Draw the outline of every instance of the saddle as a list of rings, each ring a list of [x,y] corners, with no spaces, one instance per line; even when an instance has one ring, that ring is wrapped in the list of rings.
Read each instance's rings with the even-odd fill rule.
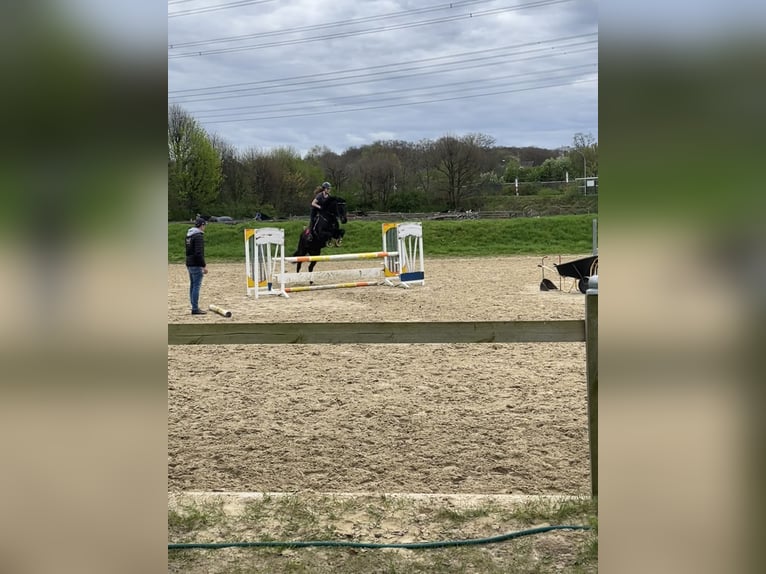
[[[317,231],[318,221],[314,222],[313,230],[311,227],[307,227],[304,232],[304,235],[307,241],[311,242],[321,234]]]

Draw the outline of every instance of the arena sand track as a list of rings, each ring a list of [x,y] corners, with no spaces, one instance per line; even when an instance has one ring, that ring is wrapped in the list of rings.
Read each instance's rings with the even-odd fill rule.
[[[589,479],[584,342],[555,344],[349,345],[248,345],[172,346],[168,348],[168,485],[170,491],[291,491],[589,495]],[[540,257],[493,257],[426,260],[426,285],[409,289],[382,287],[328,290],[254,299],[245,297],[245,264],[210,264],[202,287],[201,307],[214,303],[234,311],[231,320],[216,314],[191,317],[188,301],[188,276],[183,265],[168,266],[168,322],[470,321],[583,319],[585,297],[565,278],[562,291],[540,292]],[[376,261],[319,263],[316,270],[375,266]],[[560,277],[546,273],[557,285]],[[563,261],[584,257],[570,254]]]

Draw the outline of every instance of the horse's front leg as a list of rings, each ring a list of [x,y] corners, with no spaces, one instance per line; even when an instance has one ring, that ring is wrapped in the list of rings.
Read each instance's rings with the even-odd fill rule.
[[[312,261],[309,263],[308,270],[309,272],[313,272],[313,270],[317,262],[316,261]],[[313,285],[313,281],[309,281],[309,285]]]

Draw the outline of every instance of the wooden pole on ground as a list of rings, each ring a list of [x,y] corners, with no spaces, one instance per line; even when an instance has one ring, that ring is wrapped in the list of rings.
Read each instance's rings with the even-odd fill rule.
[[[216,313],[225,317],[229,318],[232,316],[232,312],[229,310],[215,304],[210,304],[208,309]]]

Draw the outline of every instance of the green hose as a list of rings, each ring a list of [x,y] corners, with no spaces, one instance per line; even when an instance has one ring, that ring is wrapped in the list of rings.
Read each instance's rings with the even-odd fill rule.
[[[409,549],[426,549],[498,543],[525,536],[557,530],[590,530],[590,526],[567,525],[547,526],[514,532],[493,537],[461,540],[406,543],[372,543],[337,541],[297,541],[289,542],[281,541],[202,543],[168,543],[168,550],[195,549],[217,549],[231,547],[247,548],[258,547],[284,547],[288,548],[311,547],[340,547],[378,549],[386,548]]]

